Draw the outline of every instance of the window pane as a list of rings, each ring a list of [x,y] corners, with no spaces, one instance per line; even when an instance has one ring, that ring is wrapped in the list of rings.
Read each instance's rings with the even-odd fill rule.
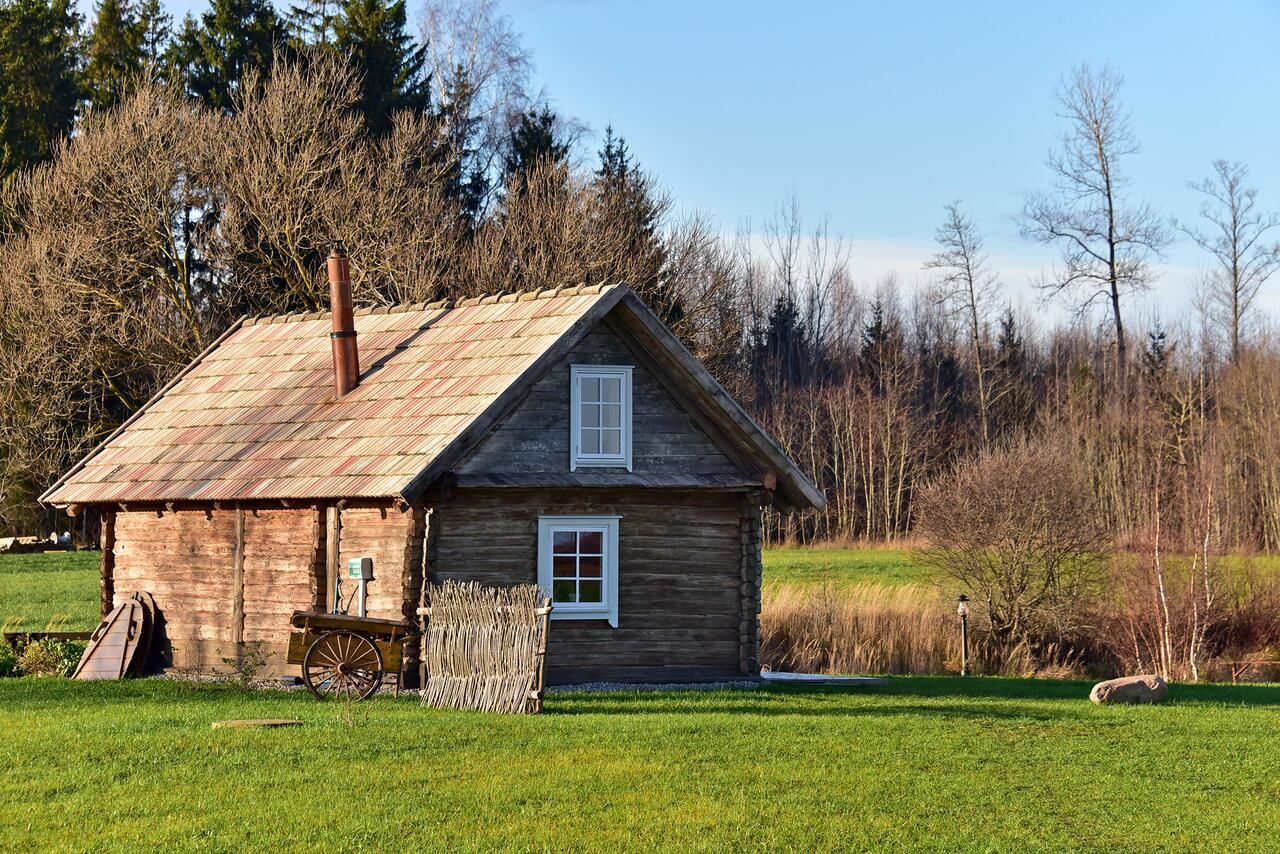
[[[582,429],[581,452],[584,454],[596,454],[600,453],[600,434],[598,430],[589,428]]]
[[[600,399],[600,390],[601,380],[597,377],[584,377],[581,382],[582,386],[581,399],[585,402],[598,402]]]
[[[579,596],[578,601],[585,603],[600,603],[603,601],[602,594],[602,581],[581,581],[579,584]]]
[[[553,581],[553,602],[570,603],[577,602],[576,587],[576,582],[571,580],[567,581]]]
[[[606,404],[599,407],[603,415],[603,424],[601,426],[608,428],[619,428],[621,425],[621,405],[610,405]]]
[[[583,531],[579,533],[581,545],[580,549],[580,553],[585,554],[602,554],[603,534],[599,531]]]
[[[601,557],[597,556],[584,556],[580,558],[580,576],[584,578],[601,578]]]
[[[553,552],[556,554],[574,554],[577,550],[577,531],[555,531],[553,535]]]
[[[610,455],[617,455],[621,453],[621,430],[602,430],[602,436],[603,442],[602,453]]]
[[[615,403],[619,403],[621,399],[621,378],[603,378],[599,381],[603,396],[601,399],[606,402]]]
[[[572,578],[576,577],[576,565],[575,558],[571,555],[558,555],[553,558],[553,578]]]
[[[600,412],[601,408],[598,404],[584,403],[581,407],[581,426],[591,428],[600,426]]]

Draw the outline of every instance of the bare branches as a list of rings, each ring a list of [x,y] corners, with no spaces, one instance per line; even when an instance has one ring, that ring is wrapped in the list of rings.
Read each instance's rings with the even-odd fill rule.
[[[1023,237],[1060,248],[1062,264],[1042,286],[1050,296],[1069,295],[1082,312],[1103,300],[1111,311],[1116,341],[1117,364],[1122,376],[1126,362],[1126,336],[1122,315],[1122,300],[1128,294],[1149,288],[1154,278],[1152,262],[1159,257],[1170,240],[1161,219],[1147,203],[1131,203],[1126,194],[1129,180],[1120,167],[1124,158],[1140,150],[1120,100],[1123,79],[1106,66],[1096,72],[1082,64],[1067,77],[1057,93],[1062,117],[1069,123],[1058,150],[1051,151],[1045,163],[1054,177],[1054,192],[1028,194],[1021,217]]]
[[[1257,200],[1257,189],[1247,186],[1248,168],[1243,164],[1217,160],[1213,165],[1215,175],[1198,182],[1189,182],[1188,187],[1205,196],[1198,213],[1208,227],[1200,228],[1174,220],[1174,226],[1214,258],[1217,267],[1210,281],[1210,298],[1223,315],[1229,338],[1232,362],[1238,362],[1254,302],[1262,286],[1280,267],[1280,218],[1280,212],[1259,210]]]
[[[974,222],[964,214],[957,201],[946,206],[947,219],[936,231],[936,238],[941,250],[924,266],[940,272],[937,295],[939,301],[950,314],[961,316],[967,327],[978,390],[980,432],[983,448],[990,444],[989,413],[991,398],[988,374],[990,369],[984,358],[983,339],[985,320],[1000,291],[1000,280],[989,268],[988,258],[983,252],[984,239]]]

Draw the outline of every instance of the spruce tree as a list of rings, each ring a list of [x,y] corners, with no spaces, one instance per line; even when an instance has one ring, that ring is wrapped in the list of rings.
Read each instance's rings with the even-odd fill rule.
[[[23,166],[49,157],[54,141],[72,130],[81,93],[79,74],[79,30],[81,19],[70,0],[12,0],[0,5],[0,178]]]
[[[287,28],[292,42],[299,46],[331,46],[334,41],[335,24],[338,19],[339,0],[304,0],[299,4],[292,5],[287,19]]]
[[[526,175],[537,163],[563,164],[569,155],[569,144],[558,139],[556,129],[557,115],[547,106],[539,110],[529,110],[521,115],[519,124],[509,133],[509,148],[503,160],[503,177],[510,187],[513,177],[518,187],[520,177]]]
[[[443,143],[439,155],[445,158],[444,196],[457,203],[462,220],[469,231],[474,229],[482,218],[489,191],[489,182],[479,153],[481,126],[480,119],[471,112],[475,91],[464,69],[458,66],[443,94],[437,117],[440,124]]]
[[[405,0],[345,0],[341,6],[341,13],[333,23],[336,48],[350,58],[362,77],[361,109],[371,133],[378,137],[390,131],[393,112],[406,109],[426,112],[430,102],[429,76],[425,73],[426,46],[418,45],[407,31]]]
[[[631,286],[649,299],[651,305],[679,310],[677,305],[660,295],[667,258],[666,248],[660,234],[662,207],[654,195],[652,183],[633,159],[624,137],[615,134],[611,125],[606,127],[604,146],[599,152],[600,164],[595,177],[601,194],[603,220],[608,226],[622,230],[629,260],[628,269],[623,273]]]
[[[269,75],[276,46],[284,44],[286,33],[283,23],[268,0],[214,0],[211,9],[203,14],[198,22],[189,14],[174,44],[173,59],[177,71],[185,80],[188,92],[215,109],[229,112],[233,107],[235,96],[247,74],[256,70]]]
[[[127,88],[142,70],[144,59],[142,52],[143,29],[140,19],[127,0],[101,0],[96,7],[93,28],[87,42],[84,82],[85,93],[90,105],[97,110],[112,107],[127,93]]]
[[[172,36],[172,18],[164,9],[159,0],[142,0],[138,7],[139,50],[144,62],[149,65],[157,66],[161,64],[168,50]]]

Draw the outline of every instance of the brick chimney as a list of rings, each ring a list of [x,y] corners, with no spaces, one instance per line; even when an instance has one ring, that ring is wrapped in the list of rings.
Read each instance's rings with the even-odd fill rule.
[[[328,257],[327,264],[331,293],[332,330],[331,338],[334,372],[334,385],[337,398],[342,398],[359,384],[360,373],[357,335],[354,324],[349,262],[342,243],[335,243]]]

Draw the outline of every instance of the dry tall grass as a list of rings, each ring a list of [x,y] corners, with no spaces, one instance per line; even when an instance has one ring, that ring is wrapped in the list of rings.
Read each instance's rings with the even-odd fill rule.
[[[960,625],[953,604],[943,599],[936,589],[921,585],[892,586],[868,583],[841,587],[826,585],[815,587],[767,584],[763,592],[761,623],[761,661],[770,670],[821,673],[929,674],[960,671]],[[971,659],[975,673],[1029,675],[1038,671],[1031,654],[1021,646],[1007,654],[1000,654],[976,631],[971,637]]]

